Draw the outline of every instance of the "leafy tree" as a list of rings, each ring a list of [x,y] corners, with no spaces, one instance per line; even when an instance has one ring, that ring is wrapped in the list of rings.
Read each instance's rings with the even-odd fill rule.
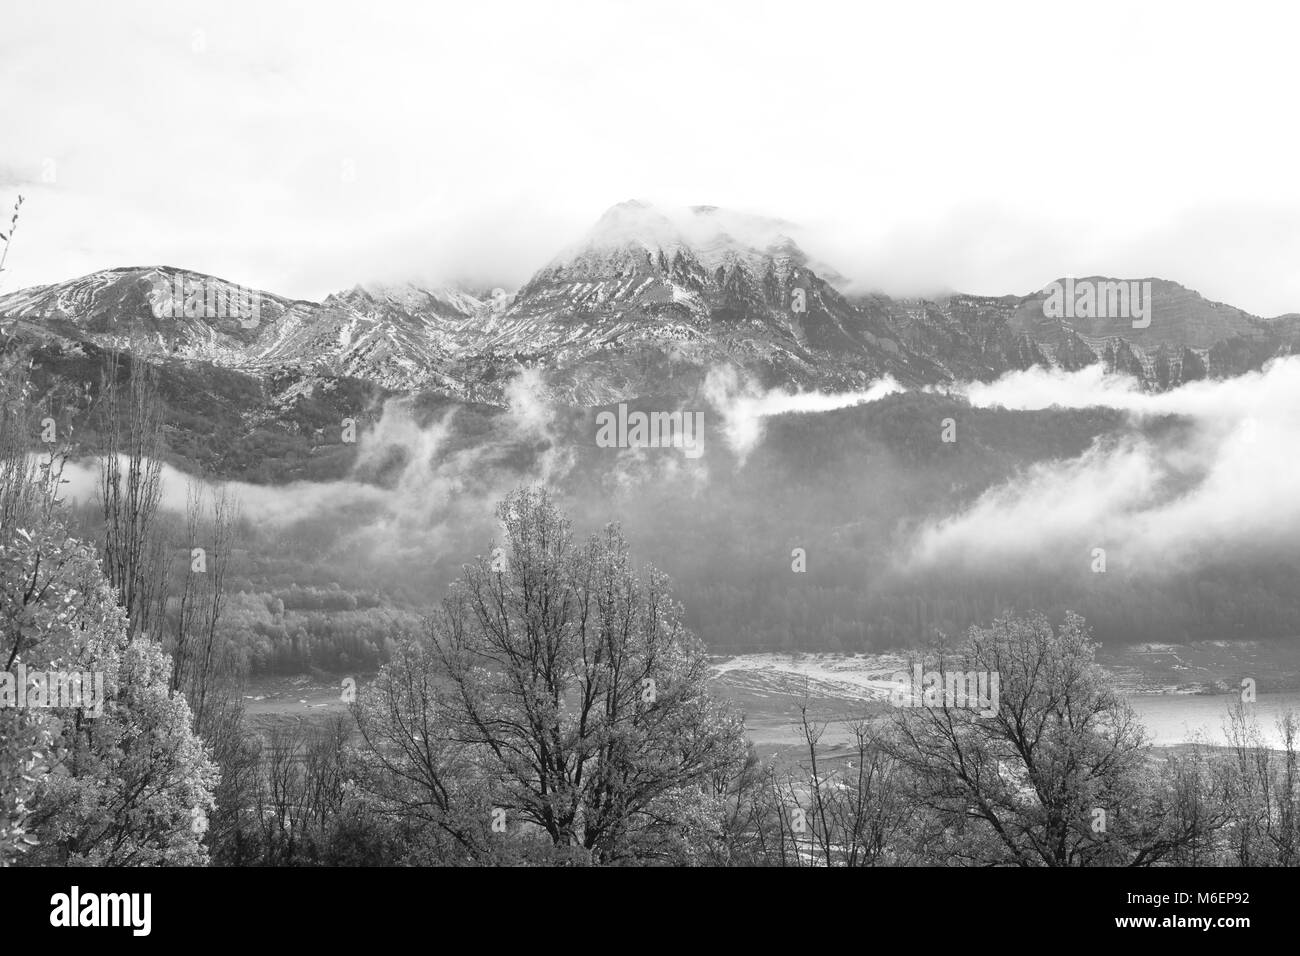
[[[11,861],[21,852],[29,863],[104,865],[204,863],[207,855],[201,840],[217,774],[192,726],[192,716],[184,698],[169,694],[171,660],[156,644],[129,635],[126,613],[106,578],[94,548],[69,536],[62,522],[57,495],[61,467],[55,454],[36,470],[29,465],[23,441],[30,423],[22,402],[24,390],[10,381],[0,399],[0,654],[7,679],[15,684],[18,671],[102,672],[102,713],[72,707],[3,709],[0,722],[0,859]]]
[[[192,726],[192,716],[184,698],[168,693],[171,660],[151,641],[128,638],[125,616],[104,577],[93,548],[68,537],[56,522],[19,530],[0,550],[0,603],[5,609],[2,626],[11,674],[20,663],[28,670],[103,672],[103,713],[96,718],[82,709],[27,709],[4,713],[3,749],[10,762],[26,763],[24,776],[37,781],[20,799],[28,813],[20,825],[37,845],[29,852],[30,862],[105,865],[203,863],[207,855],[200,842],[217,774]]]

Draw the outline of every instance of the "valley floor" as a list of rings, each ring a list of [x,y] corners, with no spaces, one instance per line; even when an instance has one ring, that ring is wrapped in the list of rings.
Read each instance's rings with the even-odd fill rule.
[[[1266,741],[1276,738],[1275,722],[1288,708],[1300,712],[1300,646],[1273,643],[1216,641],[1191,644],[1144,644],[1103,650],[1098,659],[1133,705],[1156,746],[1176,746],[1199,738],[1211,744],[1224,744],[1223,724],[1245,678],[1255,680],[1257,695],[1255,712]],[[828,723],[821,744],[831,758],[853,740],[849,721],[886,714],[893,674],[910,666],[904,653],[868,655],[758,653],[715,658],[713,688],[745,715],[747,734],[762,753],[794,753],[802,746],[797,726],[800,704],[806,701],[811,717]],[[245,691],[245,710],[255,726],[266,728],[277,722],[315,720],[347,712],[340,685],[305,676],[264,676],[252,679]],[[359,685],[370,675],[356,675]]]

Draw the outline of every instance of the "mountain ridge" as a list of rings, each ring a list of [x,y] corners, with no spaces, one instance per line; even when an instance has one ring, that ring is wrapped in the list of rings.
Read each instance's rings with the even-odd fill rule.
[[[580,241],[565,247],[516,291],[432,287],[418,283],[356,284],[315,302],[242,287],[225,279],[171,266],[120,267],[0,296],[0,330],[20,340],[126,348],[150,361],[206,362],[261,377],[288,370],[307,378],[354,378],[391,391],[432,391],[468,401],[502,403],[507,382],[525,368],[538,368],[552,400],[589,406],[650,394],[697,392],[710,367],[736,365],[765,387],[851,391],[888,375],[906,386],[991,377],[1036,365],[1074,369],[1098,362],[1138,377],[1149,388],[1168,388],[1197,378],[1239,374],[1300,346],[1300,314],[1260,318],[1165,279],[1117,280],[1099,276],[1076,280],[1150,283],[1155,321],[1141,330],[1122,318],[1052,319],[1044,307],[1048,287],[1028,295],[981,296],[955,292],[931,299],[843,293],[841,276],[803,251],[789,222],[698,205],[671,214],[634,199],[609,208]],[[192,287],[217,302],[255,302],[256,316],[220,314],[175,299]]]

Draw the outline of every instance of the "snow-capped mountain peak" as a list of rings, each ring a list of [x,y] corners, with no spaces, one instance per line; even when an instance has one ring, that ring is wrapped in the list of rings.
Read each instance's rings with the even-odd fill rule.
[[[787,277],[795,267],[808,269],[838,288],[844,282],[837,270],[807,254],[798,242],[799,226],[787,220],[748,214],[709,205],[682,207],[659,207],[640,200],[629,200],[609,208],[580,240],[565,248],[529,284],[561,278],[582,281],[634,276],[663,275],[671,271],[697,270],[711,275],[741,266],[752,276],[761,276],[771,267],[779,277]]]
[[[515,292],[412,282],[359,284],[314,303],[243,288],[225,280],[169,266],[114,269],[0,296],[0,334],[61,349],[88,345],[129,351],[149,361],[212,363],[270,382],[294,381],[302,389],[348,377],[396,391],[430,390],[474,401],[502,402],[506,384],[524,368],[540,368],[552,397],[575,404],[601,404],[652,393],[695,393],[708,369],[724,364],[746,368],[763,380],[801,388],[858,389],[886,374],[906,384],[988,376],[1038,363],[1073,368],[1100,361],[1162,387],[1209,374],[1229,374],[1257,366],[1271,355],[1300,350],[1300,321],[1263,321],[1170,283],[1150,280],[1161,322],[1148,331],[1135,331],[1128,321],[1050,320],[1039,295],[994,298],[953,295],[939,302],[896,300],[877,295],[848,299],[838,290],[834,272],[805,252],[795,223],[705,206],[666,209],[633,200],[609,208],[586,234]]]
[[[632,246],[639,246],[649,252],[656,252],[661,249],[670,252],[687,245],[686,239],[679,232],[673,221],[649,204],[636,200],[629,200],[612,207],[603,214],[576,248],[561,254],[557,259],[563,261],[575,252],[609,252]]]

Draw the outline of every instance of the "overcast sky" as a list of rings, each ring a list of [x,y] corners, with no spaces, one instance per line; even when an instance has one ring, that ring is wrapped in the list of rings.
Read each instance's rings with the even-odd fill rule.
[[[667,204],[705,203],[788,218],[807,226],[810,247],[859,283],[891,292],[1027,293],[1062,275],[1163,276],[1259,314],[1300,311],[1300,187],[1294,26],[1282,6],[1088,3],[1086,19],[1041,3],[596,2],[441,3],[27,2],[0,1],[0,204],[28,197],[0,291],[72,277],[113,265],[178,265],[280,293],[315,299],[361,281],[409,278],[517,284],[581,234],[609,205],[632,197]]]

